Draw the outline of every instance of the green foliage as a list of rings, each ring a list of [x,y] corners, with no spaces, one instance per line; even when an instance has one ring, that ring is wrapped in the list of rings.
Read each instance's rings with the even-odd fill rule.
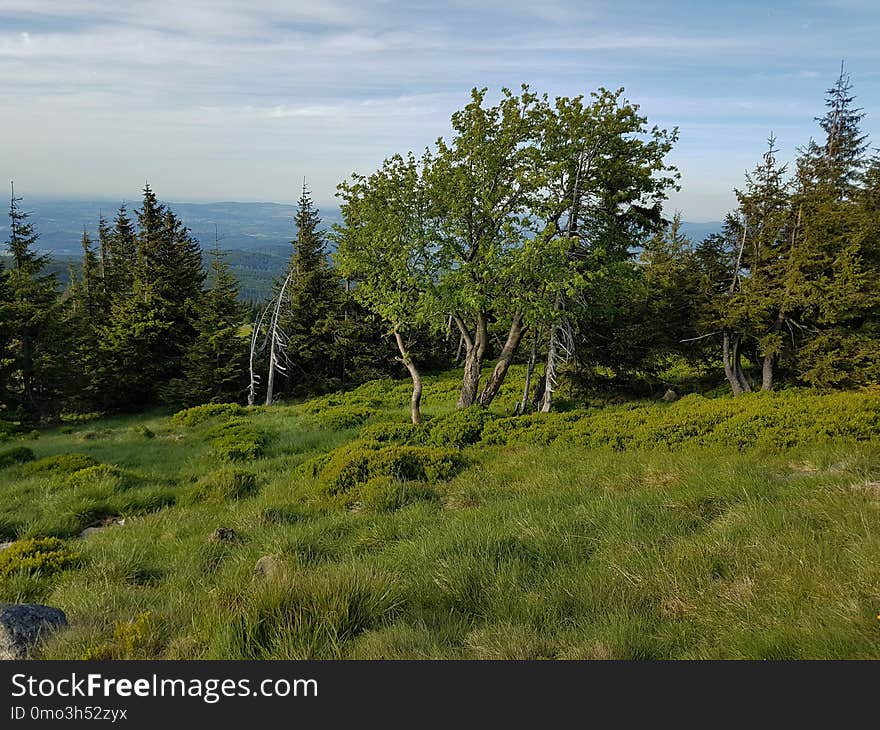
[[[214,418],[239,416],[245,413],[245,409],[241,405],[234,403],[210,403],[192,407],[179,411],[171,417],[171,423],[177,426],[192,427]]]
[[[356,428],[361,425],[376,412],[372,409],[361,406],[336,406],[322,411],[318,417],[318,421],[322,428],[333,430],[340,430]]]
[[[36,461],[26,464],[23,470],[27,474],[52,473],[64,473],[71,474],[80,470],[97,465],[99,461],[88,454],[74,453],[65,453],[45,457]]]
[[[118,621],[114,623],[112,640],[103,642],[87,647],[80,658],[84,660],[124,660],[143,659],[151,657],[160,643],[160,629],[151,611],[146,611],[127,621]]]
[[[398,481],[446,481],[453,477],[463,466],[463,460],[457,451],[435,447],[394,445],[384,445],[374,442],[358,440],[332,452],[323,467],[312,466],[323,490],[330,495],[345,493],[377,477],[389,477]]]
[[[15,573],[37,574],[45,576],[54,574],[77,564],[79,560],[79,555],[68,549],[62,540],[52,537],[14,541],[10,547],[0,552],[0,580],[8,579]]]
[[[880,393],[816,395],[801,391],[784,391],[777,394],[753,394],[747,397],[707,399],[697,395],[688,396],[672,404],[635,405],[555,414],[543,414],[520,418],[502,418],[487,424],[482,439],[487,444],[528,443],[546,445],[556,441],[596,448],[609,447],[616,450],[663,448],[676,449],[715,446],[743,449],[759,446],[784,449],[807,443],[876,440],[880,434]]]
[[[465,409],[458,410],[446,416],[430,422],[430,435],[427,441],[433,445],[460,448],[477,443],[481,438],[485,425],[495,417],[483,408],[472,406]]]
[[[91,422],[98,419],[103,415],[99,412],[91,412],[81,413],[63,412],[58,416],[62,422],[70,424],[82,424]]]
[[[239,468],[227,467],[204,476],[197,482],[192,491],[192,499],[197,502],[220,503],[232,500],[238,500],[253,495],[259,488],[258,480],[254,473]]]
[[[5,441],[10,439],[14,435],[20,431],[20,424],[4,420],[0,420],[0,441]],[[2,274],[2,270],[0,270],[0,274]]]
[[[115,466],[106,464],[97,464],[74,471],[66,478],[66,486],[72,489],[91,490],[99,490],[111,493],[125,490],[141,484],[143,480],[138,475]]]
[[[260,458],[263,454],[263,449],[266,443],[266,437],[247,420],[242,418],[233,418],[209,430],[207,435],[211,440],[211,453],[217,458],[230,461],[250,461]]]
[[[35,457],[33,450],[27,447],[20,446],[4,450],[0,454],[0,468],[2,468],[17,464],[34,461]]]

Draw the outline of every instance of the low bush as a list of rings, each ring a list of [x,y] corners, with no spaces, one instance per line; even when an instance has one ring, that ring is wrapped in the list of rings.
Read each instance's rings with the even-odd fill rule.
[[[14,435],[18,433],[20,429],[20,424],[0,419],[0,441],[5,441],[10,439]]]
[[[221,425],[212,428],[207,434],[211,441],[211,454],[220,459],[230,461],[250,461],[262,457],[266,440],[265,435],[260,432],[247,420],[239,418],[234,418]]]
[[[461,469],[463,461],[458,451],[443,448],[400,445],[383,445],[376,442],[357,440],[332,452],[323,467],[315,474],[324,491],[332,495],[346,492],[377,477],[389,477],[398,481],[446,481]]]
[[[141,480],[137,475],[112,465],[104,464],[97,464],[74,472],[67,477],[66,485],[73,489],[92,488],[96,486],[106,487],[108,492],[124,491],[138,484]]]
[[[91,422],[99,419],[103,415],[99,412],[88,412],[84,413],[61,413],[59,417],[62,422],[69,424],[81,424]]]
[[[161,633],[150,611],[146,611],[136,616],[129,621],[115,621],[112,640],[104,642],[88,647],[80,657],[84,660],[125,660],[149,658],[155,652]]]
[[[557,441],[590,447],[622,450],[655,448],[676,449],[684,447],[717,446],[744,449],[759,446],[781,449],[812,443],[877,440],[880,436],[880,392],[818,394],[792,390],[778,393],[755,393],[733,398],[707,398],[697,395],[689,395],[672,404],[632,404],[565,413],[538,414],[515,418],[500,418],[486,424],[482,434],[482,442],[489,444],[525,443],[543,445]]]
[[[427,423],[416,425],[410,423],[388,422],[381,422],[364,427],[359,433],[360,439],[382,443],[392,443],[412,445],[424,444],[428,441],[431,431]]]
[[[474,444],[480,441],[485,425],[494,418],[488,411],[476,406],[457,410],[430,423],[430,431],[429,442],[434,445],[458,448]]]
[[[202,477],[195,485],[191,495],[192,501],[216,503],[240,499],[251,495],[259,489],[256,474],[239,468],[227,467]]]
[[[35,461],[35,455],[32,449],[20,446],[5,450],[0,453],[0,468],[8,467],[12,465]]]
[[[342,430],[355,428],[361,425],[374,414],[373,410],[369,408],[361,406],[337,406],[326,409],[316,416],[321,428],[332,430]]]
[[[245,411],[244,407],[238,404],[232,403],[209,403],[185,409],[177,412],[171,418],[171,423],[177,426],[192,427],[200,424],[208,420],[219,417],[232,417],[242,415]]]
[[[26,464],[24,468],[25,472],[29,474],[35,474],[51,472],[58,472],[71,474],[80,470],[99,464],[98,460],[91,456],[86,454],[76,453],[68,453],[49,456]]]
[[[78,562],[79,556],[67,548],[60,539],[52,537],[43,538],[27,539],[14,542],[10,547],[0,552],[0,579],[4,579],[16,573],[21,572],[32,574],[51,575],[74,565]]]

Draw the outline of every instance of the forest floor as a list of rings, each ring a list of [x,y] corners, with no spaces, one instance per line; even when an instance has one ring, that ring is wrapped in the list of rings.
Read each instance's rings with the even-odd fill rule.
[[[547,417],[504,421],[521,386],[515,374],[495,406],[496,418],[453,413],[457,374],[427,378],[424,406],[428,427],[407,428],[408,383],[372,383],[350,393],[268,408],[195,409],[175,417],[162,413],[102,419],[10,439],[0,450],[29,448],[0,470],[0,540],[12,543],[0,552],[0,601],[44,603],[64,609],[71,625],[48,638],[37,655],[47,658],[475,658],[479,659],[880,658],[880,391],[815,396],[805,391],[605,406],[583,407]]]

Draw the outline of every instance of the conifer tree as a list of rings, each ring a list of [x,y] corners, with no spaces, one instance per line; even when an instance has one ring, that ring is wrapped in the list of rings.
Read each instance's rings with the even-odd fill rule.
[[[209,402],[241,401],[245,387],[247,339],[242,333],[245,308],[238,300],[239,287],[219,247],[215,246],[211,253],[209,287],[195,303],[195,339],[184,355],[181,377],[173,379],[164,393],[164,400],[179,405],[188,406]]]
[[[62,335],[57,302],[57,280],[54,274],[45,272],[49,257],[34,250],[38,235],[26,212],[19,205],[22,199],[16,197],[13,188],[9,213],[10,220],[8,246],[11,256],[11,266],[7,277],[12,325],[11,336],[11,349],[13,386],[17,408],[22,418],[35,419],[52,406],[53,397],[58,386],[63,348],[60,341]]]
[[[871,242],[860,235],[863,215],[859,205],[860,187],[866,168],[866,138],[860,128],[864,113],[853,106],[854,100],[848,75],[842,70],[836,84],[828,91],[825,115],[818,120],[825,134],[824,143],[811,142],[798,159],[794,194],[790,257],[786,267],[784,285],[792,303],[792,323],[796,330],[798,347],[795,366],[802,380],[814,386],[829,387],[850,385],[863,381],[868,370],[864,366],[876,358],[880,348],[866,329],[876,306],[877,270],[872,265]]]
[[[286,302],[280,325],[287,336],[286,354],[289,365],[286,387],[287,392],[304,392],[339,387],[342,377],[342,328],[339,323],[344,319],[344,293],[339,275],[330,265],[326,249],[325,233],[320,229],[321,218],[304,183],[295,219],[297,234],[292,242],[293,250],[288,270],[292,276],[286,291]]]

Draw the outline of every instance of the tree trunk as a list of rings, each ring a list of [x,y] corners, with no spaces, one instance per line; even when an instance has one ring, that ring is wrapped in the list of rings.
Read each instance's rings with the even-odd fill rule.
[[[465,356],[464,369],[461,392],[457,404],[457,408],[465,408],[475,403],[477,396],[482,365],[484,360],[488,341],[487,319],[484,313],[479,313],[477,317],[476,330],[472,338],[461,318],[457,316],[455,318],[465,342]]]
[[[422,420],[420,412],[420,403],[422,392],[422,381],[418,370],[407,351],[400,333],[395,329],[394,334],[397,345],[401,355],[401,360],[407,369],[413,381],[413,390],[410,404],[411,416],[411,420],[414,425],[420,424]]]
[[[767,391],[771,391],[773,387],[774,367],[776,358],[775,354],[768,354],[763,357],[762,374],[762,390]]]
[[[522,337],[526,331],[528,326],[523,323],[523,314],[518,312],[513,317],[507,338],[499,356],[492,374],[480,395],[479,400],[480,407],[488,407],[497,394],[504,381],[510,365],[521,342]]]
[[[522,398],[516,410],[517,415],[525,414],[529,406],[529,397],[531,386],[531,382],[536,364],[538,339],[538,329],[536,328],[534,333],[531,350],[528,361]]]
[[[545,367],[544,386],[543,394],[540,402],[539,411],[543,413],[551,412],[552,404],[552,400],[557,376],[556,365],[558,354],[558,341],[557,328],[552,326],[549,339],[547,359]]]
[[[732,353],[732,363],[734,370],[736,376],[743,392],[751,392],[752,388],[750,383],[742,369],[741,358],[741,341],[738,335],[736,336]]]
[[[729,332],[725,331],[722,338],[722,357],[726,377],[730,385],[734,396],[740,395],[743,391],[741,383],[736,373],[731,351],[731,336]]]

